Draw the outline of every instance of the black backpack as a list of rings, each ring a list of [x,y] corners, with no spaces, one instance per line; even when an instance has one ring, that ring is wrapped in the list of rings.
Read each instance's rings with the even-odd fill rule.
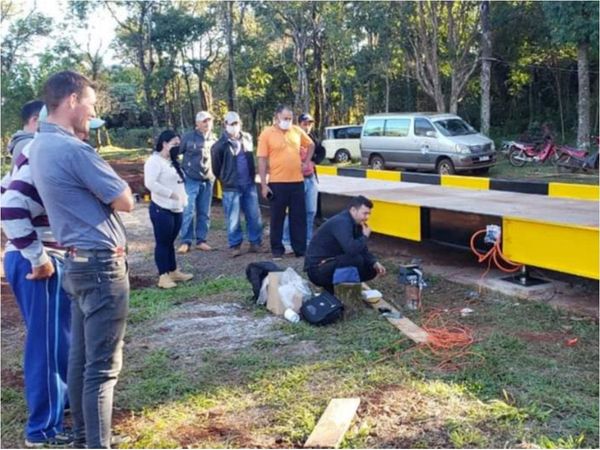
[[[269,272],[280,272],[284,270],[278,266],[270,261],[262,261],[260,262],[253,262],[249,264],[246,268],[246,276],[252,287],[253,292],[254,300],[257,300],[259,295],[263,280],[267,276]]]
[[[319,164],[322,162],[326,155],[326,150],[324,146],[319,142],[315,140],[315,148],[312,156],[312,160],[315,164]]]
[[[300,313],[303,319],[314,325],[326,325],[335,322],[343,316],[344,307],[341,301],[333,295],[325,291],[318,295],[314,296],[304,303],[300,309]]]

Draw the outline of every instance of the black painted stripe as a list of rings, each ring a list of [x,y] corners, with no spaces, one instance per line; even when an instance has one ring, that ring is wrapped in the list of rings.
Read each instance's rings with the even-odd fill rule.
[[[490,179],[490,190],[494,190],[542,195],[548,195],[548,182],[534,182],[518,181],[498,179]]]
[[[401,177],[402,182],[408,182],[425,184],[436,185],[440,185],[441,181],[440,175],[436,174],[415,173],[407,172],[402,172]]]
[[[342,168],[338,167],[337,171],[337,175],[340,176],[352,177],[361,178],[366,178],[366,172],[364,169],[346,168]]]

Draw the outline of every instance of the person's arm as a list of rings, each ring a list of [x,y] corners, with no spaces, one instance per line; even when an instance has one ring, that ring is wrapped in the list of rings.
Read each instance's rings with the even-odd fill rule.
[[[173,190],[165,186],[158,181],[160,174],[161,170],[160,163],[154,157],[150,157],[146,162],[144,166],[144,185],[149,191],[164,197],[171,197]]]
[[[346,221],[340,222],[340,227],[336,227],[336,231],[334,235],[335,238],[345,254],[354,255],[362,254],[367,248],[367,237],[363,234],[357,238],[354,237],[353,226]]]
[[[130,187],[127,185],[120,195],[116,198],[110,203],[111,208],[116,211],[129,212],[133,211],[134,205],[134,201]]]
[[[213,145],[211,149],[211,153],[212,171],[215,176],[220,179],[221,170],[222,164],[222,157],[223,149],[224,145],[222,145],[220,140]]]
[[[267,173],[268,162],[266,157],[262,157],[258,156],[258,164],[259,174],[261,185],[261,195],[266,199],[270,191],[272,193],[271,189],[268,186],[266,181]]]
[[[307,164],[311,162],[312,161],[312,157],[315,149],[315,144],[309,135],[300,128],[299,127],[301,134],[301,146],[307,149],[307,154],[306,158],[303,163],[303,164]]]

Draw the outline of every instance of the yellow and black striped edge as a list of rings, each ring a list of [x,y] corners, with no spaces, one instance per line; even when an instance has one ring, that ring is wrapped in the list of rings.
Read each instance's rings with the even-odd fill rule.
[[[553,182],[519,181],[513,180],[496,179],[481,177],[453,175],[442,175],[422,173],[338,167],[334,166],[317,166],[318,174],[393,181],[408,182],[443,186],[447,187],[480,190],[493,190],[541,195],[545,195],[550,197],[567,198],[582,200],[600,201],[600,187],[596,185],[576,184]]]

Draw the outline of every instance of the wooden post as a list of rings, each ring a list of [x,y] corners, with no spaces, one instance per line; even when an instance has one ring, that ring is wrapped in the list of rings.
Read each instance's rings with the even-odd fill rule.
[[[362,288],[360,283],[341,283],[334,286],[334,291],[335,295],[344,305],[344,317],[346,318],[350,317],[364,309],[364,304],[362,298]]]

